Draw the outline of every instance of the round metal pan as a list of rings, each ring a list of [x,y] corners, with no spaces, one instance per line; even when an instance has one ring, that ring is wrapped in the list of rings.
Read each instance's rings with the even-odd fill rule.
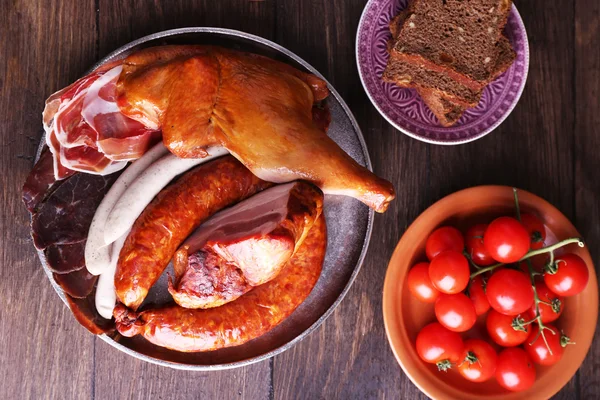
[[[155,346],[141,337],[125,338],[119,335],[112,337],[101,335],[101,339],[123,352],[145,361],[177,369],[205,371],[235,368],[261,361],[287,350],[311,333],[331,314],[344,297],[358,273],[366,253],[373,226],[373,211],[357,201],[348,197],[336,196],[326,196],[324,209],[328,230],[327,252],[321,276],[308,298],[284,321],[266,334],[243,345],[211,352],[191,353],[180,353]],[[211,44],[261,54],[289,64],[323,78],[312,66],[288,50],[268,40],[242,32],[227,29],[198,27],[169,30],[153,34],[134,41],[114,51],[99,62],[95,67],[111,60],[122,58],[134,51],[147,47],[171,44]],[[328,83],[331,94],[326,101],[330,108],[332,120],[328,134],[333,140],[360,164],[372,170],[366,146],[358,125],[346,104],[332,86]],[[148,295],[153,303],[165,302],[169,297],[163,276]],[[55,290],[66,304],[66,299],[61,289],[55,282],[47,266],[42,252],[38,252],[46,273]],[[44,141],[42,137],[39,150],[43,147]]]

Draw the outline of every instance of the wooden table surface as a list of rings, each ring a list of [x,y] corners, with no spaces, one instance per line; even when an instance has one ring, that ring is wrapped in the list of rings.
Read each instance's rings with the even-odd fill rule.
[[[513,185],[533,192],[550,201],[570,218],[586,240],[596,264],[600,265],[600,4],[599,0],[554,1],[540,0],[515,0],[528,31],[531,51],[529,78],[520,102],[505,122],[491,134],[475,142],[450,148],[417,142],[392,128],[377,112],[362,89],[356,67],[354,45],[358,22],[366,0],[263,0],[129,1],[107,0],[2,0],[0,7],[0,183],[3,189],[0,213],[1,257],[0,274],[0,398],[54,399],[179,398],[318,399],[425,398],[402,372],[387,344],[381,312],[381,294],[387,263],[399,238],[413,219],[439,198],[466,187],[483,184]],[[335,313],[314,333],[290,350],[269,360],[240,369],[208,373],[176,371],[139,361],[116,350],[80,327],[52,289],[39,263],[29,235],[29,217],[20,199],[20,189],[30,168],[41,134],[41,113],[45,97],[75,80],[100,58],[129,41],[157,31],[186,26],[211,26],[231,28],[262,36],[290,49],[316,67],[336,88],[349,105],[362,128],[376,173],[392,181],[399,195],[386,214],[376,216],[371,246],[359,277]],[[581,368],[556,398],[589,399],[600,397],[600,341],[595,342]]]

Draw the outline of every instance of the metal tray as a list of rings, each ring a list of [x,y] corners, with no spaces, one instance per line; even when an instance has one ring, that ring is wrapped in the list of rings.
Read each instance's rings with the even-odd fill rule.
[[[366,253],[372,230],[374,212],[354,199],[340,196],[326,196],[324,209],[328,230],[327,252],[321,276],[308,298],[284,321],[266,334],[243,345],[211,352],[193,353],[180,353],[155,346],[139,336],[133,338],[115,337],[104,335],[98,337],[119,350],[145,361],[177,369],[202,371],[236,368],[267,359],[285,351],[307,336],[329,317],[348,291],[358,273]],[[141,48],[170,44],[211,44],[261,54],[289,64],[323,78],[312,66],[288,50],[263,38],[234,30],[198,27],[177,29],[160,32],[138,39],[114,51],[96,64],[94,68],[108,61],[121,58]],[[326,101],[330,108],[332,120],[328,134],[351,156],[360,164],[372,170],[366,146],[359,127],[348,107],[332,86],[328,83],[331,94]],[[167,298],[166,283],[163,275],[149,295],[153,304]],[[55,282],[47,266],[42,252],[37,252],[52,285],[62,300],[66,303],[65,294]],[[38,152],[38,156],[45,142],[43,137]]]

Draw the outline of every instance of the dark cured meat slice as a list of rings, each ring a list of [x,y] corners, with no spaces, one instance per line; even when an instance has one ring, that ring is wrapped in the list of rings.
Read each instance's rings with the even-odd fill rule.
[[[23,187],[22,198],[28,211],[32,213],[38,205],[46,196],[50,194],[56,183],[53,170],[53,159],[52,154],[47,147],[42,152],[39,159],[28,176]],[[68,171],[72,173],[73,171]]]
[[[85,267],[82,269],[65,274],[52,274],[55,280],[64,291],[67,294],[75,298],[84,298],[90,294],[93,290],[98,277],[90,274]]]
[[[42,250],[52,244],[72,244],[86,239],[91,222],[97,208],[106,193],[119,174],[113,174],[106,176],[101,176],[82,173],[73,176],[60,185],[43,203],[39,205],[36,213],[32,215],[32,235],[36,248]]]
[[[42,203],[38,204],[32,216],[32,237],[37,248],[45,251],[49,267],[54,272],[53,277],[65,293],[75,298],[84,298],[91,293],[97,280],[96,276],[91,275],[84,267],[84,250],[90,224],[97,208],[106,193],[119,174],[113,174],[109,176],[101,176],[77,173],[60,184],[51,194],[47,195]],[[40,167],[38,173],[48,172]]]
[[[68,295],[66,296],[68,304],[74,316],[79,323],[92,333],[97,335],[104,333],[109,333],[115,329],[113,321],[102,318],[96,311],[94,300],[95,296],[95,288],[90,295],[82,299],[74,298]]]
[[[80,270],[85,267],[85,259],[84,254],[85,250],[86,240],[82,240],[71,244],[53,244],[47,247],[44,252],[49,269],[57,274],[66,274],[75,271]]]

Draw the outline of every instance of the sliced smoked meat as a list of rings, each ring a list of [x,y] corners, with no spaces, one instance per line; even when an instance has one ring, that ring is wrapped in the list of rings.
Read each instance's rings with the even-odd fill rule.
[[[86,239],[91,222],[97,208],[107,191],[119,175],[115,174],[105,176],[101,176],[82,173],[78,173],[69,178],[63,183],[39,205],[32,217],[32,235],[36,248],[42,250],[52,244],[72,244]]]

